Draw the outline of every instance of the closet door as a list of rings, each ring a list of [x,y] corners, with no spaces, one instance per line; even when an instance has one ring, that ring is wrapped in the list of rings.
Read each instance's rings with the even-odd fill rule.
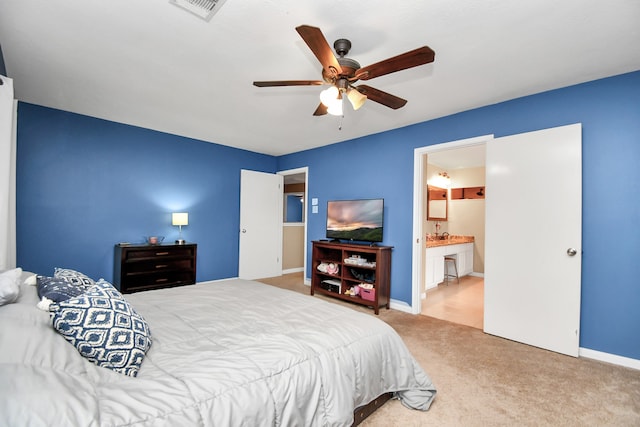
[[[278,276],[282,274],[282,241],[283,195],[283,176],[279,175],[246,170],[241,170],[240,220],[239,241],[239,277],[245,279],[254,279]]]
[[[484,330],[488,333],[572,356],[578,356],[579,344],[581,260],[581,124],[577,124],[490,140],[486,147],[486,214]]]

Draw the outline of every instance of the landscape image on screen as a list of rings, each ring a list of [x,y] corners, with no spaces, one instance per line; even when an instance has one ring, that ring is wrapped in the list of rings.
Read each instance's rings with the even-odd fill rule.
[[[382,242],[383,230],[383,199],[372,199],[370,200],[361,200],[329,201],[327,207],[327,224],[326,237],[333,239],[375,242]]]

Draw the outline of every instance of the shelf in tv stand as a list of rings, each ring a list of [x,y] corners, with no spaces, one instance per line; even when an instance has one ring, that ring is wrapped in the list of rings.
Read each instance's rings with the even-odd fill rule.
[[[322,241],[313,241],[311,296],[317,293],[373,308],[377,315],[380,307],[389,308],[390,294],[391,253],[393,246],[373,246],[350,243]],[[362,298],[357,295],[345,295],[345,291],[362,283],[369,283],[375,291],[372,300]],[[329,274],[318,270],[318,266],[323,263],[335,263],[338,267],[338,274]],[[331,289],[322,288],[322,283],[329,280],[339,280],[339,294],[334,287],[325,286]],[[363,264],[344,262],[344,260],[352,257],[359,257],[363,259]],[[360,273],[368,274],[367,280],[357,277]]]
[[[334,298],[354,303],[367,306],[373,308],[376,314],[380,311],[376,309],[374,301],[365,300],[359,296],[351,296],[330,291],[320,288],[315,289],[315,293],[326,295]]]

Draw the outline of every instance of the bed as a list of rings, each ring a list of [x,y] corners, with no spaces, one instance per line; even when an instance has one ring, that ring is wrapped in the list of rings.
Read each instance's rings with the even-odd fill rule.
[[[34,286],[21,282],[19,298],[14,302],[0,307],[0,425],[135,426],[346,426],[354,424],[354,411],[385,395],[392,395],[410,409],[427,411],[437,393],[430,379],[409,352],[401,339],[391,327],[373,316],[302,294],[251,281],[233,279],[125,295],[126,299],[146,321],[153,340],[135,377],[98,366],[85,358],[53,328],[49,313],[35,307],[39,300]],[[21,281],[28,279],[30,273],[23,273]]]

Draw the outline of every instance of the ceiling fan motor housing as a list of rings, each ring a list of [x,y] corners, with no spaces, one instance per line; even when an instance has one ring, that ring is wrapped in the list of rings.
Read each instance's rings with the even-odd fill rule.
[[[337,39],[334,43],[334,48],[337,54],[341,57],[345,56],[349,51],[350,50],[352,45],[350,41],[347,39]]]
[[[347,39],[339,39],[334,42],[334,48],[339,57],[336,59],[343,71],[337,75],[329,75],[323,71],[322,73],[324,81],[330,84],[337,84],[340,89],[345,89],[344,85],[339,85],[340,80],[345,80],[352,81],[356,71],[361,68],[361,65],[355,60],[345,57],[351,48],[351,42]]]

